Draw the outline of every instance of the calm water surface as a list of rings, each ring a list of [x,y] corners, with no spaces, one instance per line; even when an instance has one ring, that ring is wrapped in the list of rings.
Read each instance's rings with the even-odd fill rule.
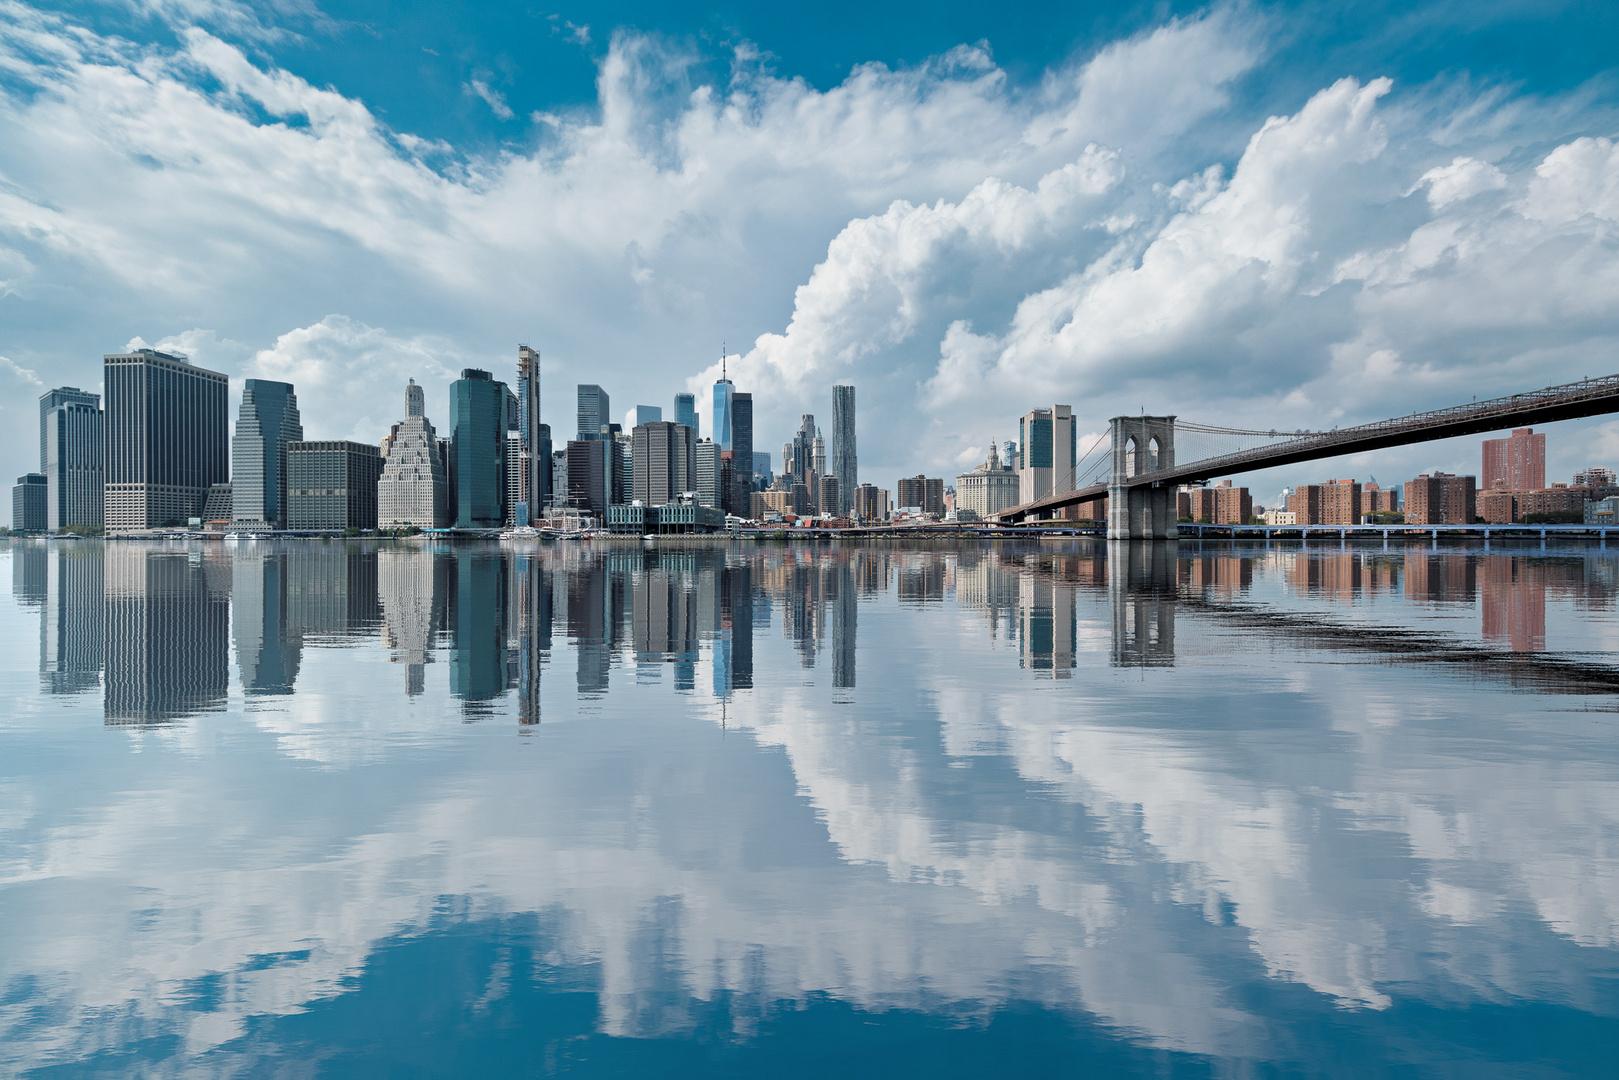
[[[45,1076],[431,1076],[1610,1075],[1619,1046],[1619,555],[1596,549],[1049,544],[946,547],[454,547],[328,543],[50,545],[7,545],[13,591],[0,613],[0,1073]]]

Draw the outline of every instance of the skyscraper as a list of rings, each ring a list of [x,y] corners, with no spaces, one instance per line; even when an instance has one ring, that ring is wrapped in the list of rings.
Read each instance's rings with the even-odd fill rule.
[[[724,451],[732,450],[732,401],[735,389],[733,383],[724,376],[713,385],[712,441],[719,450]]]
[[[699,436],[699,421],[695,406],[695,396],[691,393],[676,393],[674,400],[674,421],[690,428],[694,442]]]
[[[68,387],[50,390],[40,398],[41,473],[47,478],[47,528],[54,530],[73,525],[98,526],[103,523],[104,505],[103,418],[99,395]]]
[[[378,487],[378,523],[381,528],[437,528],[447,524],[446,468],[434,428],[425,416],[423,388],[411,380],[407,387],[407,415],[405,420],[394,426]]]
[[[199,368],[180,357],[142,348],[131,353],[105,355],[106,414],[104,420],[105,475],[104,502],[105,525],[109,533],[183,524],[190,518],[199,517],[210,486],[229,480],[228,377]]]
[[[1057,405],[1052,408],[1031,410],[1020,421],[1020,451],[1016,462],[1019,479],[1019,503],[1028,503],[1044,497],[1075,489],[1077,437],[1071,406]]]
[[[856,434],[856,394],[854,386],[841,384],[833,386],[833,424],[834,430],[831,452],[831,473],[837,477],[841,503],[837,510],[840,515],[848,516],[852,506],[853,494],[859,485]]]
[[[232,439],[232,491],[234,524],[250,528],[281,529],[287,528],[287,444],[304,438],[294,387],[288,383],[249,378],[245,383],[235,433]]]
[[[802,414],[800,426],[791,444],[791,473],[796,481],[807,484],[814,469],[814,444],[816,428],[813,414]]]
[[[577,389],[577,412],[578,440],[594,440],[602,438],[604,430],[610,422],[610,396],[597,384],[578,384]]]
[[[504,522],[507,413],[508,386],[481,369],[463,369],[460,379],[451,385],[451,410],[454,420],[454,449],[457,499],[455,522],[456,528],[499,528]]]
[[[749,515],[749,496],[753,489],[754,464],[753,437],[753,405],[751,393],[735,392],[732,398],[731,412],[732,424],[732,480],[727,510],[738,516],[745,517]]]
[[[13,489],[12,531],[34,533],[44,532],[48,528],[47,479],[43,473],[29,473],[19,477]]]
[[[1484,440],[1482,446],[1482,473],[1479,479],[1482,489],[1501,488],[1513,491],[1527,491],[1545,489],[1546,435],[1533,433],[1532,428],[1513,429],[1508,438]]]
[[[289,442],[287,449],[287,527],[298,529],[374,529],[378,527],[378,494],[383,464],[377,445],[343,440]]]
[[[694,486],[700,506],[719,507],[721,503],[721,494],[719,488],[721,476],[720,457],[721,452],[717,444],[710,440],[705,439],[697,443],[694,449],[695,482]]]
[[[521,500],[526,505],[529,520],[541,513],[550,494],[550,447],[549,428],[541,423],[541,376],[539,351],[526,345],[520,345],[518,351],[518,396],[520,412],[521,454],[519,463]]]
[[[674,501],[681,493],[692,490],[694,468],[691,430],[675,422],[655,421],[637,426],[632,433],[633,457],[633,498],[650,507],[664,505]]]
[[[624,426],[626,430],[633,432],[634,428],[646,423],[662,421],[662,407],[646,405],[636,405],[631,408],[626,415]]]

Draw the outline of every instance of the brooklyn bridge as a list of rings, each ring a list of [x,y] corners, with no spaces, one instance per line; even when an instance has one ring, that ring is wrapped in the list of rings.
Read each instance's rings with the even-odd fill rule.
[[[1250,471],[1398,446],[1549,422],[1619,412],[1619,378],[1618,374],[1327,431],[1244,430],[1193,422],[1171,415],[1122,416],[1111,419],[1109,433],[1096,442],[1059,486],[1072,485],[1070,489],[1002,511],[994,519],[1009,525],[1052,517],[1069,507],[1106,504],[1109,539],[1171,539],[1177,535],[1176,487]]]

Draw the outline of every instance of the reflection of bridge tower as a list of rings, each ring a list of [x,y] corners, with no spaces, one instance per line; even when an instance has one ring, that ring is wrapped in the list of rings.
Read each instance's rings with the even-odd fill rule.
[[[1108,556],[1108,584],[1113,623],[1112,642],[1112,663],[1116,666],[1167,666],[1173,664],[1175,653],[1174,635],[1177,571],[1175,548],[1164,544],[1110,545]]]
[[[1122,416],[1111,419],[1112,466],[1108,491],[1108,539],[1174,539],[1178,536],[1175,491],[1171,485],[1129,487],[1125,485],[1131,477],[1173,467],[1175,460],[1175,416]]]

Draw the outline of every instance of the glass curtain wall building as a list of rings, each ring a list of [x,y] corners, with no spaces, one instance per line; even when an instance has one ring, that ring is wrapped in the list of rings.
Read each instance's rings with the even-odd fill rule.
[[[687,427],[692,431],[692,438],[694,442],[699,438],[699,422],[695,404],[695,395],[691,393],[676,393],[674,400],[674,421]]]
[[[69,387],[52,389],[40,398],[40,431],[41,447],[40,470],[47,482],[47,528],[55,530],[70,526],[101,527],[104,516],[103,418],[100,395]]]
[[[750,495],[753,489],[754,463],[753,436],[753,405],[751,393],[737,392],[732,395],[731,410],[732,471],[733,475],[728,509],[734,514],[745,517],[750,515]]]
[[[610,423],[610,397],[603,388],[594,384],[578,384],[577,389],[577,438],[581,440],[597,440],[603,438],[604,431]]]
[[[104,420],[105,473],[104,510],[107,531],[118,532],[181,525],[200,515],[211,485],[229,480],[228,376],[196,367],[181,357],[143,348],[127,354],[109,354],[104,357],[106,408]]]
[[[831,474],[837,478],[840,504],[837,509],[841,516],[848,516],[852,507],[853,494],[859,485],[856,436],[856,393],[853,385],[834,385],[833,390],[833,434],[831,452]]]
[[[477,369],[465,369],[451,388],[451,410],[454,421],[454,450],[456,503],[455,524],[456,528],[500,528],[505,522],[507,401],[508,391],[505,383],[493,379],[489,372]]]
[[[288,443],[304,439],[294,386],[283,382],[249,379],[245,383],[235,433],[232,439],[232,492],[234,525],[250,528],[281,529],[287,528],[287,493],[286,460]]]

